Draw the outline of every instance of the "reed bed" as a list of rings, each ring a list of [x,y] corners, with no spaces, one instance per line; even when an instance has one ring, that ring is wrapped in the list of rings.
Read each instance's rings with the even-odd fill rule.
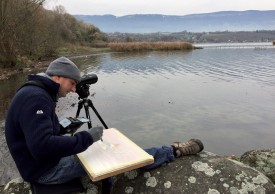
[[[176,50],[190,50],[195,48],[191,43],[183,42],[121,42],[117,43],[110,43],[108,44],[109,48],[113,51],[122,52],[144,51],[161,50],[161,51]]]

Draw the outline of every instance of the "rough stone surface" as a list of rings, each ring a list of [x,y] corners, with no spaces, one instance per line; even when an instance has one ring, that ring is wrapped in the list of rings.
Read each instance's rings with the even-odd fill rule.
[[[171,163],[162,166],[147,172],[139,169],[124,173],[114,177],[114,187],[112,193],[115,194],[155,194],[160,193],[164,194],[181,193],[204,194],[270,194],[275,193],[275,186],[267,177],[255,169],[239,162],[221,157],[209,152],[203,152],[197,155],[180,158]],[[4,187],[0,188],[0,193],[6,194],[11,193],[30,193],[29,185],[20,178],[9,183]],[[96,194],[101,192],[101,186],[100,182],[92,183],[87,178],[82,180],[83,184],[87,189],[87,194]]]
[[[10,181],[10,182],[3,186],[0,186],[0,193],[3,194],[31,194],[30,185],[29,183],[24,181],[21,177],[20,177]],[[99,182],[94,183],[90,181],[91,180],[87,177],[88,178],[84,178],[81,180],[84,187],[85,187],[86,191],[86,192],[82,194],[100,194],[101,188],[101,183]]]
[[[242,162],[252,167],[256,168],[256,169],[264,174],[271,179],[271,180],[275,185],[275,148],[271,149],[261,150],[255,150],[249,151],[243,154],[240,159],[241,161]]]
[[[132,194],[136,193],[143,194],[153,194],[160,193],[164,194],[179,193],[206,194],[217,194],[221,193],[240,194],[249,194],[253,193],[258,194],[270,193],[275,193],[275,186],[266,176],[254,169],[242,163],[222,157],[220,157],[208,152],[202,152],[200,155],[194,156],[182,157],[169,164],[153,170],[149,172],[145,172],[141,170],[135,170],[137,175],[134,179],[130,179],[125,173],[118,176],[114,188],[113,193],[117,193],[124,194],[122,193]]]
[[[14,160],[13,160],[6,143],[4,132],[4,121],[0,121],[0,185],[2,185],[19,176],[21,176],[20,175],[16,167]]]

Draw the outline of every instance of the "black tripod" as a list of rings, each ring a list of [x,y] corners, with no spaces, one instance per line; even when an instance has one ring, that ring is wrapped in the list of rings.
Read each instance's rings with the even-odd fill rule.
[[[92,129],[92,125],[89,111],[89,107],[91,107],[105,128],[106,129],[108,129],[107,125],[105,123],[95,108],[92,102],[88,97],[90,93],[89,92],[89,85],[92,84],[96,83],[98,79],[96,75],[94,74],[89,74],[91,75],[86,75],[81,78],[81,82],[77,84],[76,88],[76,92],[79,96],[78,109],[77,108],[76,118],[79,116],[80,110],[84,107],[86,115],[86,118],[89,119],[88,124],[87,122],[89,130],[91,127]],[[102,180],[102,194],[108,194],[111,192],[112,184],[112,178],[107,178]]]
[[[79,99],[77,112],[76,115],[76,119],[79,115],[80,111],[83,107],[83,105],[85,110],[86,116],[89,120],[88,125],[89,130],[91,127],[92,129],[92,125],[89,111],[89,107],[91,107],[105,128],[106,129],[108,129],[107,125],[105,123],[95,108],[91,100],[87,98],[84,98],[80,100]],[[102,193],[104,193],[109,194],[111,190],[112,186],[112,179],[110,178],[106,178],[102,180]]]
[[[92,129],[91,117],[90,119],[89,107],[91,107],[96,115],[97,115],[98,118],[101,122],[105,128],[105,129],[109,129],[108,128],[104,121],[99,114],[93,104],[91,100],[87,98],[84,98],[80,100],[79,99],[77,112],[76,115],[76,119],[79,115],[80,111],[83,107],[83,105],[85,110],[86,116],[86,118],[89,119],[88,124],[87,122],[89,130],[91,127]]]

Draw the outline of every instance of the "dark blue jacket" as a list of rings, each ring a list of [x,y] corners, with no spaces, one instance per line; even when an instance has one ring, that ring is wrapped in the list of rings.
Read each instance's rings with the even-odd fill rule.
[[[60,136],[60,127],[58,119],[55,113],[55,107],[56,103],[54,99],[58,95],[59,85],[47,77],[35,75],[30,75],[28,79],[38,81],[43,84],[46,90],[40,87],[32,85],[28,85],[21,88],[14,97],[7,113],[5,128],[6,141],[12,156],[23,179],[29,182],[35,182],[45,173],[54,167],[59,161],[63,157],[79,153],[87,149],[93,142],[91,135],[86,131],[84,131],[77,133],[73,136]]]

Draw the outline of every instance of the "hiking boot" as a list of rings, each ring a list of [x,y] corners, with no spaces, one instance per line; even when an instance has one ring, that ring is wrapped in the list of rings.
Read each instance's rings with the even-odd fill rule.
[[[188,155],[193,155],[198,153],[203,150],[204,147],[202,142],[200,140],[196,139],[190,139],[190,140],[184,143],[180,142],[174,142],[171,146],[175,148],[176,157],[178,157]]]

